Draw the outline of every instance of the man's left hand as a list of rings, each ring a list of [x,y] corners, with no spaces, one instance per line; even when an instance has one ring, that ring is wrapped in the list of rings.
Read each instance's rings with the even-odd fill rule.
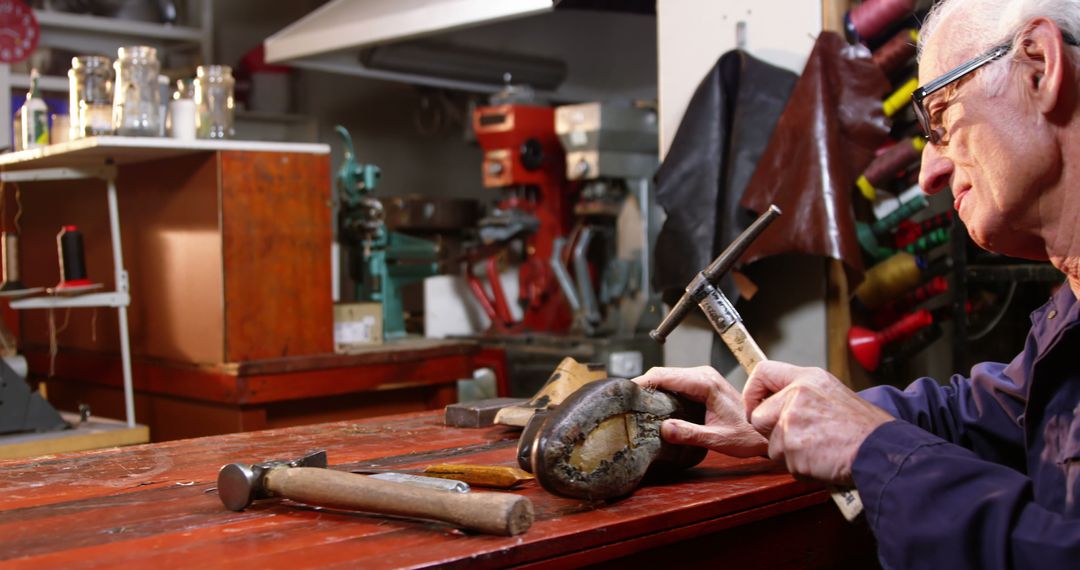
[[[861,444],[874,429],[894,418],[886,412],[862,399],[828,372],[819,368],[805,368],[774,361],[763,361],[756,366],[743,391],[743,400],[749,421],[757,431],[769,439],[769,457],[775,461],[784,462],[790,472],[796,475],[839,485],[850,485],[852,481],[852,465]]]

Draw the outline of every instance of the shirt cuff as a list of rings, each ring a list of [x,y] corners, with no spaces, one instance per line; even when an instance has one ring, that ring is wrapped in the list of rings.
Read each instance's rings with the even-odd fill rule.
[[[920,448],[948,443],[942,439],[915,425],[902,420],[894,420],[881,425],[872,432],[860,446],[852,466],[853,481],[861,496],[868,521],[872,530],[877,530],[883,500],[890,484],[899,473],[907,459]]]

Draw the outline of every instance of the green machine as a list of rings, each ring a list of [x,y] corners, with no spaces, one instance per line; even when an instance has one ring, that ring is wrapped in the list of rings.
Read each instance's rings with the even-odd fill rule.
[[[383,316],[383,337],[388,340],[405,336],[404,311],[400,288],[438,274],[439,247],[435,243],[386,229],[383,204],[372,195],[381,177],[379,166],[358,163],[351,136],[345,128],[339,125],[334,128],[342,138],[344,145],[344,159],[335,179],[339,198],[339,238],[346,247],[349,255],[349,274],[356,284],[356,300],[381,303]]]

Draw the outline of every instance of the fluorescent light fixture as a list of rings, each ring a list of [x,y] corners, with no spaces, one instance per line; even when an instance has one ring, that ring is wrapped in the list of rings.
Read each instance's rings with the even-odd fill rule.
[[[421,41],[415,41],[373,47],[361,51],[360,60],[366,68],[391,71],[470,82],[503,85],[507,73],[513,83],[528,85],[539,90],[553,90],[560,85],[567,75],[567,65],[561,60],[461,46]]]
[[[553,7],[552,0],[332,0],[296,22],[271,36],[265,42],[266,58],[269,63],[280,63],[335,51],[394,42],[477,25],[551,11]]]

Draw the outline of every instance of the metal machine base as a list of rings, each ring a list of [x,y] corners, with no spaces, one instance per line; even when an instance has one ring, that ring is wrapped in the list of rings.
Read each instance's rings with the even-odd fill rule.
[[[524,334],[500,338],[483,336],[471,338],[486,346],[496,347],[505,350],[511,397],[531,397],[543,386],[563,358],[571,357],[581,363],[597,363],[605,365],[609,376],[631,378],[663,363],[663,347],[646,336],[621,338],[596,338],[581,336]],[[640,354],[640,364],[636,361]]]

